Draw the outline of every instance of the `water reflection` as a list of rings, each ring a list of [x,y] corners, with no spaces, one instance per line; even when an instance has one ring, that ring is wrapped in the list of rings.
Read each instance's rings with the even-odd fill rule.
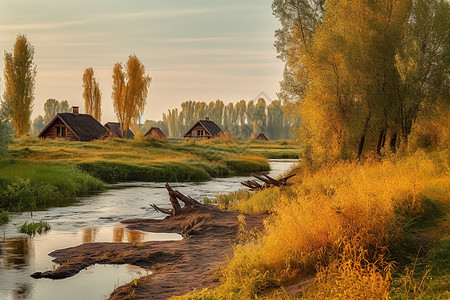
[[[96,231],[97,233],[97,228],[87,228],[83,229],[83,235],[82,242],[85,243],[90,243],[95,241]]]
[[[115,229],[114,227],[113,237],[113,241],[116,242],[121,242],[123,241],[124,233],[125,229],[121,227],[116,227]]]
[[[48,253],[54,250],[78,245],[82,243],[107,242],[131,242],[135,243],[156,240],[179,240],[183,238],[178,234],[154,233],[131,230],[118,225],[106,227],[91,227],[76,231],[64,231],[52,230],[41,236],[30,237],[26,236],[11,238],[4,238],[0,240],[0,299],[62,299],[55,296],[65,294],[69,288],[75,293],[79,293],[70,286],[74,284],[82,286],[87,277],[93,276],[95,281],[101,281],[104,286],[92,286],[91,291],[85,291],[86,299],[100,299],[101,294],[96,298],[90,298],[90,295],[97,294],[97,290],[108,288],[102,293],[107,294],[119,279],[128,282],[133,278],[137,278],[137,272],[146,272],[146,270],[137,267],[129,266],[125,267],[109,266],[98,267],[94,266],[89,267],[90,272],[85,272],[81,275],[75,275],[76,279],[64,279],[65,284],[61,284],[61,280],[54,281],[47,279],[36,280],[30,277],[33,272],[50,270],[56,267]],[[96,278],[96,276],[105,276],[105,278]]]
[[[1,242],[0,243],[0,262],[2,267],[7,268],[14,268],[19,269],[29,264],[30,260],[30,253],[32,253],[32,247],[29,238],[22,238],[20,239],[7,239]]]

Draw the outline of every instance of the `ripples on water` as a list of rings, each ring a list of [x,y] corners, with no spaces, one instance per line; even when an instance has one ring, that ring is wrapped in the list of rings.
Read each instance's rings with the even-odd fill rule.
[[[0,226],[0,299],[104,299],[113,289],[147,273],[143,268],[127,265],[97,265],[91,266],[72,277],[60,280],[42,279],[34,279],[29,276],[34,272],[50,270],[56,266],[47,254],[55,250],[92,242],[137,242],[163,240],[180,240],[181,236],[177,234],[153,233],[129,230],[120,225],[119,220],[134,218],[162,218],[166,216],[153,210],[149,204],[153,203],[164,208],[170,208],[167,192],[163,183],[138,182],[117,184],[105,192],[97,195],[81,198],[75,205],[50,209],[46,211],[34,212],[32,219],[29,213],[13,216],[11,221],[7,224]],[[245,177],[216,178],[208,182],[192,183],[170,183],[173,187],[183,193],[201,201],[206,197],[213,198],[219,193],[227,193],[243,188],[240,182],[250,178]],[[18,229],[25,221],[42,220],[49,222],[52,228],[47,234],[30,238],[18,233]],[[275,177],[283,175],[297,160],[271,160],[271,176]]]

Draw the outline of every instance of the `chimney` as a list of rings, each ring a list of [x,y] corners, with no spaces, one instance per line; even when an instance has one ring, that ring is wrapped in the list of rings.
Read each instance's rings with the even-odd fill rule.
[[[206,116],[205,119],[207,121],[209,121],[210,120],[208,116]]]
[[[72,109],[73,110],[73,114],[78,115],[79,113],[79,107],[77,106],[73,106]]]

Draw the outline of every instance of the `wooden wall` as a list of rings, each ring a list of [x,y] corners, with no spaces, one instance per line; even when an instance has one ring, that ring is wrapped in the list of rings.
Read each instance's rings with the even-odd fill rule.
[[[47,129],[41,137],[46,138],[52,138],[52,139],[56,138],[60,138],[69,140],[74,141],[78,141],[78,139],[76,136],[61,120],[57,118]],[[58,137],[57,134],[57,128],[58,126],[66,128],[66,137]]]
[[[197,124],[189,133],[187,136],[187,137],[198,138],[210,138],[212,137],[201,124]],[[203,136],[201,136],[197,135],[197,130],[203,130],[204,132]]]

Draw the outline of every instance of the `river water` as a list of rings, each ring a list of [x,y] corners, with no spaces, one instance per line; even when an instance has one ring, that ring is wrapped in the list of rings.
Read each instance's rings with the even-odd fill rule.
[[[34,279],[30,277],[31,273],[46,271],[56,267],[48,253],[55,250],[92,242],[137,242],[163,240],[178,240],[182,238],[179,234],[156,233],[128,230],[120,224],[120,220],[134,218],[162,218],[166,216],[150,208],[150,202],[162,208],[170,208],[169,197],[163,183],[143,182],[113,184],[107,191],[99,194],[80,198],[74,205],[54,208],[44,211],[14,215],[9,223],[0,226],[0,300],[31,299],[39,300],[56,299],[105,299],[117,287],[149,273],[147,270],[131,265],[94,265],[69,278],[59,280],[45,279]],[[250,177],[216,178],[207,182],[170,183],[173,188],[200,201],[206,197],[213,199],[219,193],[229,193],[245,187],[239,183]],[[25,222],[38,221],[47,221],[51,226],[51,230],[45,234],[31,237],[18,233],[18,228]],[[273,177],[281,176],[295,164],[298,160],[270,160],[271,170],[269,174]]]

